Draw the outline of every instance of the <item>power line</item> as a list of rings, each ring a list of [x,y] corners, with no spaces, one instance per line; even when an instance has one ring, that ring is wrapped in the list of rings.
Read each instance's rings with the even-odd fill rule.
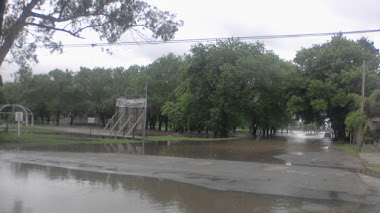
[[[95,47],[118,46],[122,46],[145,45],[169,44],[186,43],[196,43],[209,42],[222,41],[227,40],[233,38],[243,40],[261,40],[276,39],[291,38],[314,37],[331,36],[339,34],[345,35],[354,34],[358,34],[373,33],[380,32],[380,29],[375,29],[371,30],[350,31],[340,32],[334,32],[320,33],[298,34],[293,34],[271,35],[258,35],[254,36],[236,37],[203,38],[185,39],[181,39],[165,41],[158,40],[156,41],[148,41],[150,40],[142,41],[121,42],[109,43],[93,43],[71,44],[64,44],[61,46],[70,48],[83,47]]]

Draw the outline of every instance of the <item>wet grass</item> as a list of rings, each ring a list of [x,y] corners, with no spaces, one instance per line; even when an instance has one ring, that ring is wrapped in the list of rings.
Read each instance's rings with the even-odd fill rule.
[[[339,144],[335,146],[344,152],[353,155],[357,157],[359,156],[359,153],[371,153],[380,152],[374,148],[367,146],[365,146],[361,147],[360,151],[357,150],[355,146],[348,144]]]
[[[347,144],[340,144],[336,145],[337,148],[344,152],[354,156],[357,157],[359,156],[359,153],[354,146]]]
[[[341,144],[335,146],[344,152],[354,156],[360,159],[363,164],[369,168],[376,171],[380,171],[380,164],[376,164],[370,163],[364,159],[360,158],[359,153],[375,153],[380,151],[372,147],[363,146],[360,150],[360,151],[357,150],[355,146],[347,144]]]
[[[379,171],[380,171],[380,164],[372,164],[368,163],[367,165],[369,165],[367,166],[374,170]]]
[[[15,126],[12,127],[11,126],[8,133],[0,132],[0,148],[10,148],[22,146],[36,146],[45,145],[80,144],[87,143],[91,144],[96,143],[135,143],[142,142],[142,140],[125,139],[103,138],[95,137],[91,137],[86,135],[65,133],[58,130],[53,129],[39,126],[29,127],[23,127],[21,131],[21,135],[19,138],[17,135],[17,130]],[[196,138],[180,136],[148,136],[146,141],[214,141],[237,140],[242,138],[237,137],[221,138]]]
[[[81,135],[76,135],[64,134],[60,132],[53,130],[41,127],[23,127],[22,133],[20,137],[17,136],[17,132],[12,128],[8,133],[0,133],[0,148],[10,148],[22,146],[27,146],[50,145],[72,144],[87,143],[130,143],[143,142],[139,140],[130,140],[107,138],[102,138],[92,137]]]

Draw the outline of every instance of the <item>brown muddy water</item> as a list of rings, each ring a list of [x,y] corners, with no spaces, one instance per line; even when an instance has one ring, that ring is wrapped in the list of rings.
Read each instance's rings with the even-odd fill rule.
[[[0,161],[0,213],[42,213],[61,212],[102,213],[107,212],[172,213],[184,212],[189,213],[199,213],[264,212],[280,213],[293,212],[379,212],[374,207],[353,203],[337,201],[326,201],[298,199],[280,196],[273,196],[245,193],[217,191],[191,185],[164,180],[149,178],[108,174],[74,170],[52,167],[15,163]]]
[[[15,163],[4,161],[0,160],[0,213],[24,213],[78,212],[82,213],[125,212],[156,213],[195,213],[266,212],[276,213],[299,212],[380,212],[375,207],[366,205],[333,200],[329,201],[314,200],[255,194],[212,190],[197,186],[159,179],[82,171],[61,168]],[[330,145],[331,141],[321,140],[321,136],[313,137],[305,137],[294,135],[256,140],[252,139],[216,142],[157,142],[142,144],[85,144],[61,146],[30,147],[26,149],[37,150],[80,152],[105,152],[197,158],[263,162],[268,163],[284,163],[280,160],[273,157],[277,154],[291,153],[322,152]]]
[[[321,140],[322,136],[320,135],[312,137],[301,137],[298,135],[292,134],[285,136],[277,136],[269,138],[248,139],[225,141],[167,141],[151,142],[143,144],[139,143],[102,144],[84,144],[43,146],[25,147],[19,148],[26,150],[38,150],[55,151],[78,152],[113,153],[139,154],[165,156],[181,157],[205,159],[232,160],[241,161],[252,161],[266,163],[276,163],[283,164],[283,161],[274,157],[274,156],[287,153],[302,154],[308,152],[321,152],[331,145],[331,141],[327,140]]]

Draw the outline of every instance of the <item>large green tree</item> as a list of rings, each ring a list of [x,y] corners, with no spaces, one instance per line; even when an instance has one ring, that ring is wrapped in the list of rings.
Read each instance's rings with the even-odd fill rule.
[[[350,40],[340,35],[336,35],[329,42],[306,49],[304,48],[298,52],[294,61],[298,65],[303,81],[302,87],[294,91],[295,93],[291,100],[292,110],[308,122],[316,122],[321,124],[325,118],[329,118],[332,124],[337,139],[341,139],[345,137],[345,119],[350,110],[349,97],[348,95],[352,93],[360,94],[362,70],[363,61],[366,61],[367,78],[366,91],[367,94],[378,86],[378,79],[377,68],[379,64],[379,51],[374,47],[373,43],[363,38],[356,41]]]
[[[171,53],[167,55],[162,57],[161,57],[147,67],[144,71],[147,76],[148,90],[148,118],[151,128],[155,129],[156,122],[158,119],[158,128],[160,131],[162,127],[162,123],[165,123],[165,131],[168,127],[168,118],[166,115],[162,115],[163,107],[166,102],[173,101],[175,100],[175,94],[174,92],[178,85],[180,76],[178,71],[180,66],[182,62],[182,58]]]
[[[249,120],[253,128],[260,126],[266,129],[280,127],[289,121],[290,115],[287,111],[286,74],[293,67],[290,63],[284,62],[271,52],[266,50],[261,43],[251,44],[232,39],[227,41],[220,41],[215,44],[198,44],[191,49],[192,55],[187,57],[180,69],[182,80],[176,91],[177,101],[167,103],[164,108],[164,112],[173,120],[177,129],[203,130],[208,129],[223,136],[227,135],[228,131],[241,124],[242,120]]]
[[[101,39],[104,39],[111,43],[117,41],[123,33],[129,30],[141,31],[146,29],[151,32],[153,37],[168,40],[173,38],[174,34],[183,23],[177,20],[174,14],[156,8],[143,1],[135,0],[30,0],[8,0],[5,8],[4,17],[4,21],[1,30],[2,39],[0,45],[0,67],[10,51],[14,61],[22,65],[26,64],[30,61],[37,61],[37,57],[35,53],[36,48],[41,44],[52,51],[62,50],[62,42],[54,39],[55,32],[64,33],[74,37],[83,38],[89,30],[97,33]]]

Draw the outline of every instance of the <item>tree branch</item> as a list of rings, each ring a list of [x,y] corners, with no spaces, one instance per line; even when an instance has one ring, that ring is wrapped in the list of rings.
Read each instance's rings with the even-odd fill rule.
[[[59,21],[59,19],[52,16],[40,14],[32,12],[31,11],[31,16],[38,18],[39,18],[52,21],[55,22]]]
[[[55,22],[64,22],[77,19],[83,17],[100,16],[106,16],[108,15],[104,13],[92,12],[94,13],[89,12],[85,12],[81,14],[71,16],[64,19],[61,18],[62,14],[60,14],[59,18],[54,17],[50,15],[46,15],[32,12],[30,12],[30,16],[43,19],[48,20]]]
[[[63,12],[65,9],[68,3],[68,1],[65,1],[65,2],[62,7],[60,12],[59,15],[58,19],[61,19],[62,17]]]
[[[71,35],[78,38],[84,39],[85,38],[78,35],[79,31],[80,31],[83,29],[80,29],[80,30],[76,32],[71,32],[71,31],[59,28],[57,28],[49,26],[33,23],[26,23],[26,25],[35,26],[35,27],[39,27],[51,30],[59,31],[70,34]]]

